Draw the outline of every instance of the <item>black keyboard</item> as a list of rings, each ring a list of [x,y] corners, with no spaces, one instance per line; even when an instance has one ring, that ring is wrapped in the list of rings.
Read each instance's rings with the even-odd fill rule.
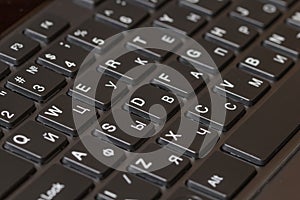
[[[45,2],[38,10],[0,40],[0,145],[0,199],[76,200],[80,199],[115,200],[147,200],[164,199],[171,200],[252,199],[288,157],[300,141],[296,134],[299,129],[300,43],[300,2],[295,0],[126,0],[55,0]],[[129,34],[128,30],[146,27],[166,28],[154,34],[145,32]],[[110,53],[122,48],[127,49],[127,53],[116,58]],[[202,48],[179,38],[178,35],[193,38]],[[150,47],[154,44],[168,47],[169,51]],[[223,117],[212,117],[216,111],[225,113]],[[148,152],[159,152],[159,156],[148,156]],[[208,54],[214,64],[206,58],[203,54]],[[140,70],[129,73],[138,65]],[[174,70],[180,73],[181,77],[174,74]],[[212,99],[222,103],[214,104]],[[161,63],[170,67],[160,67]],[[218,79],[218,71],[223,78]],[[188,88],[184,82],[190,83]]]

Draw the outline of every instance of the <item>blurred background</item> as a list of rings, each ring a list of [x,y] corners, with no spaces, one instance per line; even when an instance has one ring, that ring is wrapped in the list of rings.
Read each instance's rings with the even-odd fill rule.
[[[31,10],[46,0],[0,0],[0,34],[7,28],[14,23],[23,16],[27,14]]]

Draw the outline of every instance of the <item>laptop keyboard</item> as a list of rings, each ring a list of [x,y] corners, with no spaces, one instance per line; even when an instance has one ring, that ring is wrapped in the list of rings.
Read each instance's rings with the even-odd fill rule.
[[[58,0],[46,4],[41,12],[34,15],[0,41],[0,127],[0,164],[0,191],[0,199],[55,199],[142,200],[167,199],[171,200],[250,199],[267,180],[266,173],[271,173],[270,162],[280,163],[278,153],[291,139],[299,129],[299,95],[296,90],[300,80],[299,64],[300,48],[300,3],[295,0],[212,0],[208,1],[196,0]],[[201,50],[174,37],[173,41],[161,32],[151,34],[136,32],[128,38],[122,31],[146,26],[163,27],[191,37],[201,44],[215,62],[215,66],[201,56]],[[211,117],[213,110],[211,98],[218,99],[226,97],[219,110],[226,110],[225,120]],[[108,51],[121,43],[132,51],[117,58],[110,57]],[[167,65],[178,71],[191,87],[187,87],[170,69],[157,66],[158,62]],[[159,159],[152,159],[141,153],[159,150],[163,151]],[[83,143],[83,138],[96,147],[99,157],[95,157]],[[188,126],[199,128],[193,132],[178,129],[180,122],[185,120]],[[178,53],[178,55],[161,49],[146,48],[152,44],[158,44]],[[122,128],[114,118],[112,107],[122,120]],[[123,166],[129,172],[121,172],[108,166]],[[192,93],[197,94],[198,104],[191,103]],[[138,65],[144,67],[133,73],[126,73]],[[167,166],[154,170],[161,162],[170,162]],[[190,135],[195,137],[190,145],[185,145]],[[130,162],[124,162],[131,153],[136,153]],[[222,82],[214,76],[221,70]],[[85,71],[84,76],[76,77],[80,69]],[[98,127],[94,125],[95,111]],[[160,109],[151,109],[159,103]],[[82,132],[86,135],[82,138],[77,135]],[[113,41],[106,40],[117,34]],[[100,163],[99,158],[109,164]],[[74,118],[81,120],[75,124]],[[103,54],[105,59],[98,60]],[[95,85],[100,76],[100,81]]]

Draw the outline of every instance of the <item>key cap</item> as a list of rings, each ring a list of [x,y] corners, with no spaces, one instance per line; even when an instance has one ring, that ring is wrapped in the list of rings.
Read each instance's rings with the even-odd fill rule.
[[[148,13],[142,9],[134,5],[128,3],[124,0],[117,0],[115,1],[107,1],[101,5],[97,11],[96,18],[96,19],[105,21],[108,23],[112,23],[112,24],[124,29],[130,29],[137,25],[138,24],[144,19],[148,16]]]
[[[220,81],[215,85],[214,90],[218,93],[239,102],[244,104],[248,106],[252,106],[253,105],[269,90],[270,86],[267,82],[256,77],[245,73],[237,69],[234,69],[230,71],[224,77],[223,75],[223,80]]]
[[[211,73],[216,73],[220,71],[226,67],[230,61],[234,58],[234,54],[232,51],[213,43],[205,41],[206,40],[202,40],[198,41],[201,49],[199,49],[199,46],[191,45],[187,45],[179,51],[179,61],[185,64],[190,65],[195,68],[197,67],[200,71],[201,70]]]
[[[244,115],[245,109],[243,105],[237,102],[232,101],[223,97],[217,95],[211,92],[210,96],[208,92],[201,94],[198,98],[198,104],[191,107],[186,114],[188,118],[198,121],[206,125],[206,126],[210,126],[218,130],[227,131]],[[212,106],[211,99],[215,102]],[[213,110],[215,114],[212,115]],[[218,111],[218,113],[215,112]],[[226,112],[226,117],[225,115]]]
[[[257,37],[258,33],[257,31],[256,31],[252,28],[240,22],[228,18],[224,18],[220,20],[219,20],[215,26],[214,26],[206,33],[205,38],[210,41],[224,45],[231,48],[235,50],[239,50],[239,51],[245,48],[251,42]]]
[[[122,173],[118,173],[115,177],[102,188],[97,196],[97,200],[109,200],[114,199],[112,200],[137,199],[150,200],[159,198],[161,194],[160,189],[129,174]]]
[[[143,32],[137,33],[127,41],[127,48],[131,50],[136,50],[137,52],[142,54],[152,59],[154,59],[160,61],[164,60],[168,56],[170,55],[170,52],[174,52],[180,45],[181,44],[180,39],[174,36],[167,33],[162,29],[158,29],[154,30],[152,28],[151,35],[147,33]],[[148,48],[150,47],[156,47],[154,48]]]
[[[153,9],[157,9],[163,5],[163,4],[167,2],[167,0],[132,0],[132,1],[137,3],[143,6]]]
[[[112,114],[109,115],[104,119],[99,122],[99,127],[93,133],[93,135],[101,138],[104,140],[114,144],[126,150],[130,151],[134,151],[142,145],[146,141],[148,137],[151,137],[154,132],[154,125],[146,120],[135,115],[130,115],[129,113],[122,110],[116,110],[115,112],[117,116],[115,116]]]
[[[5,143],[4,147],[9,150],[28,159],[38,163],[43,164],[60,151],[68,144],[66,137],[55,131],[47,127],[32,121],[29,121],[20,128],[13,134],[9,137]]]
[[[102,0],[75,0],[75,2],[88,7],[94,7],[98,5]]]
[[[238,19],[256,26],[263,29],[267,27],[273,22],[280,16],[280,11],[273,4],[269,4],[263,3],[256,1],[248,1],[244,0],[239,3],[235,7],[230,13],[231,16]]]
[[[216,152],[207,159],[198,169],[195,173],[193,173],[187,183],[188,187],[221,199],[230,199],[236,195],[253,177],[256,173],[255,168],[243,162],[219,152]]]
[[[285,54],[289,56],[292,56],[298,58],[300,57],[300,32],[296,30],[290,28],[284,25],[280,25],[278,28],[265,39],[264,44],[267,47]]]
[[[293,0],[266,0],[269,1],[271,3],[277,4],[277,5],[285,7],[290,7],[290,6],[297,1]]]
[[[1,174],[0,185],[1,188],[0,193],[0,198],[3,199],[11,192],[15,190],[18,186],[31,176],[35,171],[35,169],[33,165],[25,161],[6,152],[2,150],[0,150],[0,163],[1,161],[0,170],[0,176]]]
[[[0,80],[7,76],[10,72],[9,67],[9,66],[1,62],[0,63]]]
[[[48,43],[52,41],[60,35],[64,30],[68,28],[69,24],[68,22],[60,17],[49,14],[43,14],[45,15],[39,17],[38,19],[33,22],[25,29],[24,33],[31,38],[41,42]]]
[[[167,147],[172,149],[176,151],[183,152],[187,156],[194,158],[200,158],[208,153],[211,149],[217,142],[219,138],[219,135],[217,131],[208,129],[204,126],[198,123],[193,121],[186,118],[178,119],[162,131],[160,136],[158,142],[163,145],[168,145]],[[179,131],[179,125],[183,127]],[[184,122],[181,121],[184,120]]]
[[[298,12],[294,12],[287,20],[287,23],[293,26],[300,28],[300,11],[296,11]]]
[[[171,195],[167,200],[210,200],[210,199],[202,195],[194,193],[195,192],[190,191],[183,187],[178,189],[174,192],[175,193]]]
[[[112,58],[105,59],[104,61],[100,63],[97,69],[101,72],[111,76],[117,79],[119,79],[125,82],[133,85],[136,84],[153,71],[154,67],[154,61],[144,56],[140,55],[135,52],[130,52],[121,56],[116,59]],[[138,67],[140,66],[146,66],[144,67]]]
[[[119,30],[113,27],[112,27],[100,22],[97,22],[91,19],[87,20],[78,27],[71,32],[69,33],[67,38],[70,42],[82,47],[89,51],[93,50],[97,51],[102,52],[107,48],[114,44],[118,42],[122,37]],[[113,36],[114,36],[113,41],[108,42],[107,39],[108,39]]]
[[[12,128],[20,122],[22,121],[34,111],[35,109],[34,103],[6,89],[2,88],[0,88],[0,125],[6,128]]]
[[[152,121],[156,123],[162,123],[170,119],[180,108],[180,103],[175,95],[150,85],[144,85],[137,89],[127,102],[125,104],[125,108],[129,111],[141,117]]]
[[[297,103],[300,97],[298,93],[290,89],[299,84],[300,77],[300,73],[298,70],[294,75],[285,82],[251,117],[235,131],[227,141],[223,147],[225,151],[242,158],[252,163],[259,165],[265,165],[298,130],[299,124],[299,118],[298,118],[300,110],[298,103]],[[287,115],[289,119],[285,119]]]
[[[49,70],[34,64],[29,64],[24,67],[19,71],[8,79],[6,86],[10,89],[19,93],[29,98],[33,99],[37,101],[42,102],[49,98],[49,97],[53,95],[66,85],[66,82],[64,77]]]
[[[191,165],[188,159],[180,155],[167,150],[163,149],[157,145],[153,144],[149,144],[142,152],[154,152],[160,149],[159,159],[148,154],[141,155],[137,156],[129,166],[128,170],[132,173],[158,185],[163,186],[169,187],[175,183],[191,166]],[[166,162],[169,164],[161,169],[161,163],[165,163]]]
[[[192,0],[180,0],[180,4],[196,11],[199,12],[203,13],[207,15],[214,16],[217,14],[227,6],[230,2],[229,0],[209,0],[211,1],[199,0],[194,1]]]
[[[154,26],[171,29],[180,33],[190,35],[194,33],[201,27],[206,23],[206,20],[201,16],[187,9],[180,7],[176,5],[171,5],[173,6],[169,6],[167,10],[163,12],[155,18],[154,23],[153,21]]]
[[[94,61],[94,57],[87,52],[79,47],[63,41],[60,41],[51,46],[50,48],[40,55],[37,61],[37,63],[57,72],[70,77],[74,77],[81,66],[86,66],[93,62]]]
[[[0,59],[4,61],[5,62],[15,65],[20,65],[23,63],[32,56],[38,51],[40,50],[40,44],[22,35],[15,35],[15,36],[10,38],[10,39],[0,43]]]
[[[100,179],[104,178],[111,173],[113,169],[109,167],[116,167],[125,159],[125,154],[120,150],[114,146],[99,140],[93,137],[85,137],[69,150],[65,156],[63,157],[62,162],[64,165],[95,178]],[[90,149],[94,150],[92,155]],[[86,145],[89,145],[87,149]]]
[[[57,200],[76,199],[82,199],[93,186],[92,181],[87,178],[68,170],[63,167],[59,165],[54,165],[45,172],[37,179],[28,186],[22,193],[22,195],[17,197],[16,200],[31,199],[53,199]]]
[[[93,108],[83,103],[75,101],[76,100],[72,101],[72,98],[64,95],[61,95],[55,99],[42,110],[39,113],[37,120],[43,124],[47,125],[68,135],[76,136],[90,124],[93,117],[97,117],[97,114],[94,116],[96,112]],[[74,119],[76,119],[76,123],[75,125]]]
[[[191,97],[193,93],[198,93],[201,88],[205,86],[206,82],[204,81],[208,81],[208,77],[207,75],[192,68],[188,66],[184,66],[183,64],[176,61],[174,61],[167,65],[170,67],[163,68],[157,75],[156,75],[152,81],[152,83],[163,89],[169,90],[170,91],[183,97]],[[188,84],[190,85],[185,85]]]
[[[239,67],[244,70],[267,79],[273,81],[279,80],[293,65],[293,63],[292,59],[282,55],[274,52],[262,47],[258,46],[246,57],[240,62]]]
[[[105,110],[109,110],[113,104],[114,104],[124,95],[128,92],[127,86],[123,83],[118,81],[111,77],[106,76],[93,71],[88,71],[87,73],[77,78],[74,86],[70,88],[68,94],[74,98],[79,100],[92,106],[95,106],[100,109]]]

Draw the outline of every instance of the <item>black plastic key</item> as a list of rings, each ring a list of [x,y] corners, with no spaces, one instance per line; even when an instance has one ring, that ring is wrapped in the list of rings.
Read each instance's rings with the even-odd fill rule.
[[[300,84],[300,71],[298,70],[295,74],[284,83],[254,114],[231,135],[223,147],[225,151],[258,165],[265,165],[283,146],[299,129],[299,117],[300,108],[298,102],[300,98],[299,93],[291,89]]]
[[[280,11],[274,5],[270,4],[262,3],[258,1],[250,1],[244,0],[237,4],[237,6],[230,13],[231,16],[238,19],[256,26],[260,28],[265,28],[267,27],[279,17],[280,13]]]
[[[168,28],[183,34],[191,35],[206,23],[206,21],[202,16],[191,11],[187,9],[177,6],[173,5],[175,6],[169,6],[167,10],[163,12],[153,21],[154,25],[159,27]]]
[[[89,71],[82,76],[77,78],[74,86],[70,88],[69,93],[72,97],[86,103],[96,107],[103,110],[109,110],[113,104],[117,102],[120,98],[128,92],[127,86],[123,82],[119,82],[115,79],[111,77],[93,71]]]
[[[275,50],[294,57],[299,58],[300,56],[300,31],[291,28],[285,25],[281,25],[276,28],[276,30],[271,33],[264,42],[264,45]]]
[[[115,59],[113,59],[109,58],[100,63],[98,68],[97,69],[101,72],[111,76],[117,79],[120,79],[125,82],[131,84],[135,84],[139,82],[143,78],[153,71],[154,67],[154,61],[144,56],[140,55],[135,52],[130,52]],[[143,66],[145,67],[140,67]]]
[[[123,0],[114,0],[112,1],[107,1],[101,5],[97,11],[96,18],[100,20],[103,20],[107,22],[125,29],[129,29],[134,27],[135,26],[148,16],[148,13],[144,10],[134,5],[127,3],[127,1]]]
[[[8,138],[4,146],[7,149],[28,159],[38,163],[44,163],[48,161],[52,157],[66,146],[68,142],[67,141],[66,137],[59,133],[47,127],[32,121],[28,122],[20,128],[13,134]]]
[[[21,94],[25,96],[41,102],[44,101],[54,94],[62,88],[63,88],[66,82],[64,77],[49,70],[34,64],[27,65],[15,74],[9,78],[7,82],[6,87]]]
[[[55,99],[42,110],[40,112],[37,118],[38,121],[60,131],[65,133],[69,135],[76,136],[88,125],[92,118],[97,116],[96,112],[94,108],[78,101],[72,101],[72,98],[64,95],[61,95]],[[76,119],[76,122],[73,120]],[[76,117],[72,117],[76,115]]]
[[[71,44],[67,42],[61,41],[59,41],[53,45],[47,50],[40,55],[37,61],[39,64],[64,75],[67,76],[74,77],[80,67],[84,67],[81,65],[88,65],[89,63],[94,61],[94,59],[93,55],[89,55],[89,52],[86,51],[77,46]]]
[[[9,67],[9,66],[1,62],[0,63],[0,80],[7,76],[10,72]]]
[[[91,51],[92,50],[103,52],[105,49],[118,42],[122,37],[123,36],[119,35],[115,36],[117,33],[121,32],[117,29],[100,22],[95,21],[91,19],[90,19],[86,21],[85,21],[78,27],[71,32],[69,33],[67,38],[70,42],[75,44],[81,46],[87,50]],[[109,42],[106,40],[113,36],[115,37]]]
[[[211,148],[216,144],[219,138],[219,133],[214,130],[210,130],[203,125],[186,118],[182,118],[176,120],[170,125],[162,131],[160,136],[158,142],[163,145],[168,145],[167,147],[175,150],[176,151],[182,152],[186,155],[193,158],[200,158],[204,155],[206,155]],[[179,124],[183,127],[179,131]]]
[[[151,34],[146,33],[148,32],[142,31],[139,33],[135,33],[135,35],[129,39],[127,43],[127,47],[131,50],[135,50],[140,53],[146,56],[159,61],[163,60],[173,52],[180,46],[181,42],[179,38],[168,33],[163,29],[159,28],[155,29],[157,30],[151,30]]]
[[[16,200],[33,199],[53,199],[57,200],[76,199],[82,199],[88,192],[93,186],[92,181],[85,177],[69,170],[59,165],[54,165],[45,172],[37,179],[28,186],[22,193],[22,194],[15,198]]]
[[[273,3],[277,5],[285,7],[290,7],[294,2],[295,4],[296,0],[264,0],[269,2],[272,3]]]
[[[220,71],[225,68],[228,64],[234,57],[234,53],[230,50],[226,48],[220,46],[214,43],[208,42],[204,40],[200,40],[199,42],[199,46],[191,45],[187,45],[183,48],[180,51],[179,56],[180,54],[179,60],[183,63],[190,65],[200,70],[206,71],[210,73],[216,73]]]
[[[270,86],[267,82],[256,77],[248,74],[244,72],[237,69],[234,69],[230,71],[222,78],[224,80],[219,81],[214,88],[215,91],[222,95],[226,95],[227,97],[244,104],[248,106],[254,105],[268,90]]]
[[[28,59],[38,51],[39,51],[40,47],[39,43],[28,38],[23,35],[16,35],[13,37],[9,38],[9,40],[4,42],[0,42],[0,59],[4,61],[5,62],[15,65],[19,65],[26,61]]]
[[[26,28],[24,34],[34,39],[43,42],[48,43],[52,41],[64,31],[69,25],[69,23],[65,20],[59,17],[47,14],[46,14],[38,18]]]
[[[245,48],[249,43],[255,39],[258,34],[259,33],[249,26],[242,23],[243,22],[236,21],[232,19],[226,18],[222,18],[224,19],[219,20],[215,26],[214,26],[206,33],[205,38],[208,40],[225,45],[235,50],[241,50]]]
[[[34,103],[31,101],[6,89],[2,88],[0,88],[0,125],[5,127],[6,128],[11,128],[21,121],[26,117],[32,113],[35,109]]]
[[[212,0],[208,1],[204,0],[180,0],[180,4],[196,11],[199,12],[212,16],[216,15],[217,14],[229,4],[231,2],[228,0]]]
[[[216,152],[207,159],[190,178],[187,183],[188,187],[210,195],[220,199],[230,199],[238,193],[253,177],[256,173],[255,168],[245,163],[227,155],[220,153],[221,152]]]
[[[149,85],[144,85],[137,89],[125,105],[125,108],[131,112],[144,118],[152,121],[158,123],[162,123],[168,120],[178,111],[180,107],[180,103],[175,95],[171,93],[162,90],[156,87]]]
[[[294,13],[287,19],[287,23],[298,28],[300,28],[300,11],[298,11]]]
[[[290,58],[277,53],[265,48],[258,46],[251,52],[240,62],[239,67],[244,70],[251,73],[255,74],[268,79],[268,80],[275,81],[280,79],[293,65],[293,60]]]
[[[76,3],[89,7],[93,8],[94,7],[98,5],[101,1],[104,1],[102,0],[75,0]]]
[[[114,110],[115,115],[111,114],[104,119],[99,122],[99,127],[93,133],[93,135],[101,138],[120,147],[129,151],[134,151],[139,147],[146,141],[148,137],[151,137],[154,132],[154,126],[150,123],[144,119],[134,115],[132,115],[127,112],[123,110]]]
[[[154,144],[149,144],[142,152],[154,152],[159,150],[159,158],[148,155],[147,154],[138,156],[134,158],[128,169],[132,173],[143,178],[161,186],[169,187],[175,183],[190,167],[191,165],[188,159],[178,154],[162,148]],[[167,162],[168,165],[162,168],[161,168],[160,164]],[[158,169],[159,170],[153,170]]]
[[[119,173],[109,182],[103,187],[97,196],[97,200],[122,200],[126,199],[149,200],[157,199],[159,198],[161,194],[160,189],[152,185],[137,178],[132,175],[124,173]]]
[[[198,194],[187,189],[182,187],[182,188],[177,189],[176,192],[175,192],[166,200],[211,200],[210,198],[206,197],[201,194]]]
[[[32,175],[35,171],[34,167],[33,165],[2,150],[0,150],[0,173],[1,177],[0,182],[0,198],[3,199],[11,192],[16,189],[19,185]]]
[[[112,172],[113,168],[111,167],[116,167],[125,158],[125,154],[120,150],[114,146],[99,140],[95,138],[90,136],[91,137],[87,137],[81,138],[81,140],[67,152],[62,161],[63,164],[71,168],[98,179],[102,179]],[[93,150],[91,155],[90,149]],[[88,148],[85,146],[88,145]]]
[[[237,102],[234,102],[211,92],[210,91],[210,95],[207,91],[206,93],[202,94],[198,97],[198,104],[191,107],[187,113],[187,117],[200,122],[206,125],[206,126],[210,126],[214,128],[220,130],[227,131],[245,114],[245,109],[243,105]]]
[[[174,61],[167,65],[170,66],[160,70],[160,72],[156,75],[152,81],[152,83],[163,89],[169,90],[183,97],[191,97],[193,93],[194,94],[197,94],[202,87],[205,86],[207,79],[208,81],[208,76],[204,73],[195,69],[194,69],[189,66],[184,66],[183,64],[176,61]]]
[[[165,3],[168,1],[166,0],[131,0],[141,5],[152,9],[156,9],[160,7]]]

